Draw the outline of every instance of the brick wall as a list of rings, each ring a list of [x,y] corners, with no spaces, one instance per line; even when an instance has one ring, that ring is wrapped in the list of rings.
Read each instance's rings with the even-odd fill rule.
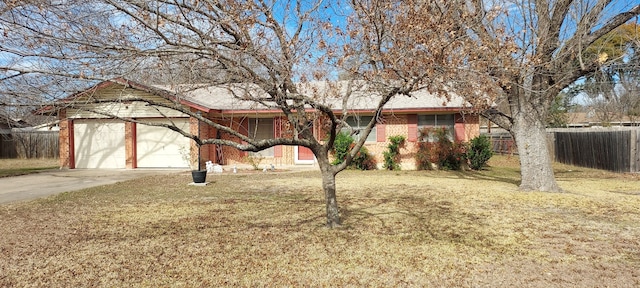
[[[59,111],[58,117],[60,121],[59,124],[59,159],[60,167],[67,168],[74,168],[74,161],[71,148],[73,144],[70,142],[72,138],[73,132],[73,124],[72,120],[67,119],[66,108]]]
[[[136,150],[137,146],[136,140],[137,134],[136,130],[138,124],[130,122],[125,122],[125,156],[126,168],[131,169],[137,168]]]
[[[409,139],[409,127],[407,123],[409,115],[386,115],[383,120],[384,124],[385,134],[384,142],[368,142],[364,145],[375,158],[379,169],[381,169],[384,163],[384,158],[383,153],[387,150],[388,138],[392,136],[403,136],[407,139]],[[415,143],[413,142],[405,141],[405,145],[400,149],[401,161],[401,165],[402,169],[410,170],[415,168],[414,158],[415,152]],[[381,131],[377,131],[378,135]]]
[[[418,121],[414,114],[394,114],[385,116],[382,124],[375,127],[378,137],[378,141],[365,143],[365,146],[375,158],[379,168],[382,168],[384,161],[383,152],[387,150],[388,140],[390,136],[402,135],[406,138],[405,144],[400,151],[402,169],[409,170],[415,169],[415,162],[414,158],[417,145],[416,141],[417,129],[411,129],[412,125],[407,123]],[[473,116],[465,115],[464,119],[457,118],[457,130],[456,135],[460,140],[467,141],[478,135],[479,131],[478,116]],[[279,151],[275,157],[267,157],[263,160],[262,164],[286,165],[290,165],[294,164],[294,146],[281,146]],[[225,165],[246,164],[245,158],[247,154],[234,148],[226,146],[222,147]],[[281,124],[281,128],[275,128],[274,131],[283,137],[293,137],[293,131],[289,122],[285,118],[273,123]],[[316,134],[319,139],[323,139],[326,137],[325,128],[319,120],[314,124]],[[235,129],[246,130],[246,123],[235,117],[233,127]],[[236,137],[232,137],[228,134],[222,133],[221,138],[236,141],[240,140]],[[218,118],[214,120],[224,125],[229,125],[231,120]],[[209,137],[215,137],[215,134],[209,130]],[[208,155],[214,155],[209,149]],[[210,146],[212,150],[215,150],[214,146]]]

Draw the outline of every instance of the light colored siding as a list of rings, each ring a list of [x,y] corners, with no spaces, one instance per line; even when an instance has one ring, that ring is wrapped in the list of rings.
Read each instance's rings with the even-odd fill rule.
[[[93,100],[111,100],[115,102],[111,103],[91,104],[83,104],[82,109],[68,109],[67,114],[69,118],[111,118],[111,117],[92,112],[86,110],[91,110],[126,118],[134,117],[136,118],[157,117],[187,117],[186,115],[178,111],[162,107],[154,107],[142,102],[130,102],[129,99],[136,98],[142,98],[161,103],[173,104],[170,100],[145,92],[116,85],[115,86],[101,89],[95,93],[75,99],[76,103],[89,102]]]

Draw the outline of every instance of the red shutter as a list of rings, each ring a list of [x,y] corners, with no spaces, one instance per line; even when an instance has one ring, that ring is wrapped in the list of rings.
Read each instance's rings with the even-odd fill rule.
[[[466,139],[465,127],[464,118],[461,114],[455,114],[455,124],[454,122],[455,140],[458,141],[465,141]]]
[[[282,137],[282,117],[275,117],[273,121],[274,129],[274,138],[278,138]],[[282,157],[283,151],[282,152],[282,147],[283,146],[279,145],[274,147],[274,157]]]
[[[410,142],[415,142],[417,141],[418,131],[417,115],[415,114],[408,114],[407,117],[407,126],[408,130],[407,141]]]
[[[386,124],[377,124],[376,127],[376,141],[379,142],[385,142],[386,140]]]

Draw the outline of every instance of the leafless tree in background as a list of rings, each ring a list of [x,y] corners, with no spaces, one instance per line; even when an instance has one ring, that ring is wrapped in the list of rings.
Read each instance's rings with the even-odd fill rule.
[[[638,71],[640,60],[638,53],[640,41],[640,27],[635,23],[627,23],[612,31],[597,41],[588,50],[595,54],[607,55],[607,64],[587,76],[584,85],[584,92],[588,97],[590,108],[594,113],[598,121],[606,125],[610,123],[629,121],[633,122],[637,118],[640,99],[638,91]]]

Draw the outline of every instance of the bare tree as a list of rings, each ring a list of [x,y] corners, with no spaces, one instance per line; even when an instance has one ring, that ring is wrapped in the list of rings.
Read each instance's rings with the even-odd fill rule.
[[[170,124],[147,123],[142,120],[122,117],[102,111],[91,111],[122,120],[166,127],[194,140],[198,145],[209,144],[227,145],[243,151],[259,151],[278,145],[297,145],[311,148],[322,172],[328,227],[340,226],[335,176],[347,167],[379,120],[384,106],[394,97],[411,97],[413,91],[428,89],[446,97],[454,85],[453,76],[464,63],[473,63],[472,59],[459,56],[479,47],[464,32],[469,25],[460,25],[459,21],[475,20],[462,15],[456,7],[466,1],[427,1],[355,0],[345,4],[328,1],[221,1],[205,0],[199,1],[75,0],[61,1],[31,0],[0,3],[0,34],[4,34],[4,41],[0,42],[0,85],[15,88],[9,98],[32,97],[21,93],[20,86],[44,87],[35,100],[43,94],[55,99],[77,83],[89,83],[123,76],[147,83],[162,83],[174,88],[171,92],[153,91],[172,102],[130,98],[126,101],[143,102],[154,107],[177,110],[240,140],[205,139]],[[225,88],[240,101],[252,102],[256,107],[281,110],[292,130],[291,136],[258,140],[244,135],[234,126],[216,122],[174,103],[194,88],[203,88],[202,83],[210,87]],[[341,164],[331,165],[329,155],[338,131],[348,125],[349,105],[362,95],[375,104],[374,116],[360,133],[361,137]],[[82,102],[64,101],[65,108],[90,109],[102,101],[98,99],[84,98]],[[328,138],[314,136],[311,123],[320,117],[326,124]],[[483,84],[479,82],[459,81],[455,91],[472,91]],[[406,32],[419,29],[430,33],[410,35]],[[340,114],[333,113],[336,106],[343,108]],[[125,85],[138,85],[133,82],[119,81]],[[144,72],[150,68],[161,73]],[[334,82],[339,76],[344,81]]]
[[[633,70],[626,74],[621,76],[621,85],[620,100],[623,105],[623,112],[628,118],[632,125],[638,125],[640,117],[640,82],[639,67],[635,66]]]
[[[629,63],[614,70],[598,71],[605,75],[595,78],[603,81],[600,82],[590,78],[591,82],[587,82],[584,92],[588,97],[588,103],[597,120],[604,125],[627,122],[632,125],[636,124],[639,115],[640,117],[640,79],[638,79],[638,67]]]
[[[546,142],[545,122],[553,102],[558,93],[581,77],[593,72],[607,64],[608,56],[604,53],[587,53],[587,48],[600,38],[640,13],[640,5],[625,1],[596,0],[590,1],[565,0],[543,1],[490,1],[492,6],[488,7],[487,1],[474,0],[470,11],[480,19],[486,19],[486,14],[496,9],[506,11],[490,21],[482,20],[484,25],[471,27],[482,46],[489,47],[490,43],[502,43],[510,47],[509,55],[511,59],[499,58],[486,54],[482,55],[495,62],[488,71],[496,80],[494,84],[500,87],[501,92],[495,102],[504,105],[484,111],[483,115],[499,126],[509,131],[515,139],[520,157],[522,182],[520,186],[521,190],[560,191],[555,179]],[[494,56],[501,52],[493,51]]]
[[[607,58],[607,62],[594,72],[587,75],[583,85],[585,93],[588,97],[589,103],[597,118],[601,123],[606,124],[625,121],[629,117],[633,119],[637,105],[637,83],[638,57],[637,53],[640,31],[636,23],[629,23],[620,26],[607,34],[590,46],[586,52],[593,55],[601,55]]]
[[[597,71],[591,76],[587,78],[584,85],[583,93],[587,95],[587,102],[596,119],[603,125],[607,126],[616,120],[620,120],[623,115],[623,104],[620,100],[618,89],[612,74],[611,75],[608,71],[601,70]]]

